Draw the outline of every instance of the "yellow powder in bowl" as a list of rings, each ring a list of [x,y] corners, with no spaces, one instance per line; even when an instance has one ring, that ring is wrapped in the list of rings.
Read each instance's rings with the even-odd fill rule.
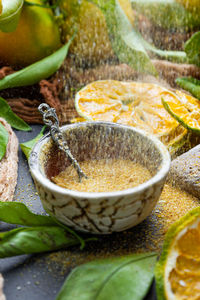
[[[83,171],[88,177],[88,179],[83,178],[80,183],[75,169],[74,169],[72,165],[68,167],[63,171],[56,176],[52,178],[52,181],[61,187],[76,191],[85,192],[107,192],[118,191],[127,189],[132,188],[138,185],[143,183],[151,178],[151,174],[147,168],[138,163],[129,160],[119,159],[102,159],[98,160],[91,160],[80,162],[80,166]]]

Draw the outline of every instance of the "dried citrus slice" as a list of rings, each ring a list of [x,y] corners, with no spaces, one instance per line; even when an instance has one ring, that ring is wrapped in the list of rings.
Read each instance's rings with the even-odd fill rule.
[[[161,99],[161,95],[165,99],[171,92],[160,86],[153,84],[137,82],[123,82],[112,80],[104,80],[90,83],[76,94],[75,101],[76,109],[80,116],[87,120],[94,121],[100,120],[120,123],[140,128],[160,138],[162,142],[166,144],[172,153],[174,145],[186,139],[187,134],[187,130],[176,121],[166,110],[163,106]]]
[[[171,226],[166,236],[161,256],[159,261],[157,264],[155,272],[156,280],[156,284],[158,300],[196,300],[200,299],[200,206],[191,211],[186,215]]]
[[[180,124],[186,128],[191,130],[199,134],[200,134],[200,101],[197,99],[180,91],[176,91],[176,94],[172,93],[164,92],[162,94],[163,98],[162,99],[163,104],[166,109]]]

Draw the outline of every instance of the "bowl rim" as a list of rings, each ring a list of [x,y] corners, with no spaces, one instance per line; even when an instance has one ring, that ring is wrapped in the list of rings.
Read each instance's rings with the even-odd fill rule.
[[[158,138],[153,135],[148,133],[143,130],[137,128],[122,124],[102,121],[86,121],[72,124],[68,124],[60,127],[62,131],[73,128],[80,127],[85,127],[95,125],[101,125],[106,126],[119,127],[136,132],[142,135],[153,142],[159,151],[161,155],[162,159],[161,166],[157,173],[148,180],[143,183],[132,188],[127,189],[118,191],[106,192],[86,192],[76,191],[64,188],[57,185],[48,179],[40,170],[40,165],[39,163],[40,155],[39,155],[43,145],[49,141],[50,137],[50,132],[44,135],[34,146],[31,152],[28,160],[30,171],[33,177],[49,190],[60,194],[64,196],[69,196],[77,198],[87,198],[91,200],[94,199],[99,199],[107,197],[112,198],[122,196],[126,196],[136,194],[141,192],[152,186],[166,177],[169,171],[170,167],[171,159],[170,154],[165,146]]]

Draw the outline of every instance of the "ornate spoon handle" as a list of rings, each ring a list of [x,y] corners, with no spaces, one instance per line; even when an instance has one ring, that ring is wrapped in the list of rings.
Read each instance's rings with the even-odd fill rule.
[[[59,128],[59,124],[58,117],[57,117],[55,109],[50,107],[48,104],[43,103],[39,105],[38,109],[41,114],[42,114],[44,124],[48,126],[50,129],[51,136],[54,142],[58,145],[59,149],[65,152],[71,162],[73,166],[76,170],[78,174],[80,183],[82,178],[83,177],[88,178],[81,169],[77,161],[73,156],[66,142],[62,133]]]

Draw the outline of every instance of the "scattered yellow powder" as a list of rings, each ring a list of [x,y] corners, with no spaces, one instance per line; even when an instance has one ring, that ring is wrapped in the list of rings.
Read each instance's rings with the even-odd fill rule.
[[[162,227],[163,233],[167,233],[166,232],[171,224],[172,224],[187,213],[192,209],[198,207],[200,203],[198,199],[190,194],[184,191],[177,187],[172,186],[169,184],[165,184],[164,188],[156,208],[155,213],[159,220],[158,222]]]
[[[200,201],[196,198],[188,193],[168,184],[165,184],[162,194],[157,205],[149,217],[136,226],[128,230],[110,235],[97,236],[98,240],[93,242],[87,242],[85,247],[82,251],[78,246],[61,251],[48,254],[46,257],[46,261],[48,265],[48,269],[56,276],[57,273],[64,275],[68,273],[72,268],[83,263],[85,263],[95,259],[105,258],[149,251],[155,251],[159,254],[161,251],[165,235],[171,224],[172,224],[192,209],[200,205]]]
[[[83,178],[80,183],[76,171],[72,165],[68,167],[62,172],[56,176],[51,179],[58,185],[65,188],[72,190],[84,192],[105,192],[118,191],[134,187],[138,185],[143,183],[151,178],[151,175],[148,169],[143,166],[142,165],[129,160],[119,159],[103,159],[99,160],[90,160],[81,162],[80,166],[83,171],[88,177],[88,179]]]

